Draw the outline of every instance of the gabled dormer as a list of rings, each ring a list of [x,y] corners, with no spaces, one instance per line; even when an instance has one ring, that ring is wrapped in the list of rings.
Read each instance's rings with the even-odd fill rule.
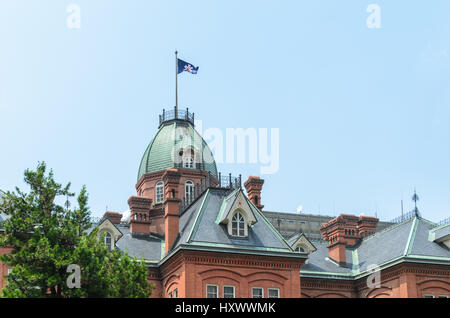
[[[232,192],[224,201],[218,216],[216,223],[225,225],[229,236],[239,238],[244,238],[248,237],[248,232],[250,227],[257,222],[256,217],[249,204],[248,199],[244,194],[242,190],[240,189]]]
[[[309,254],[315,251],[316,251],[316,247],[311,243],[303,233],[299,233],[289,238],[288,242],[293,250],[300,253],[304,253]]]
[[[100,238],[103,234],[105,234],[104,241],[110,251],[114,249],[115,245],[115,244],[123,235],[122,233],[109,219],[105,218],[98,226],[98,234]]]

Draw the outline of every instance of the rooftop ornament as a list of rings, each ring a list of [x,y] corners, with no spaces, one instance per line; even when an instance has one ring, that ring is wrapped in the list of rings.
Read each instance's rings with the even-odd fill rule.
[[[195,114],[190,112],[189,113],[189,108],[186,108],[186,110],[179,109],[175,106],[173,110],[166,111],[165,108],[160,116],[159,114],[159,127],[161,127],[164,123],[173,121],[177,120],[186,121],[190,123],[194,126]]]

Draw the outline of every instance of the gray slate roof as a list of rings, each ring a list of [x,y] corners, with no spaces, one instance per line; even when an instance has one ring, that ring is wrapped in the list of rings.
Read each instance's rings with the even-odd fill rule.
[[[225,225],[219,223],[220,213],[227,206],[226,201],[232,202],[234,197],[238,197],[240,189],[235,190],[231,193],[225,189],[209,188],[181,214],[179,224],[180,232],[168,255],[164,255],[164,239],[155,234],[144,236],[131,234],[128,225],[122,223],[114,226],[124,235],[116,242],[116,247],[122,251],[127,251],[132,256],[144,259],[157,265],[169,258],[179,249],[210,250],[227,253],[245,253],[265,255],[280,255],[298,258],[304,258],[305,254],[294,252],[290,246],[298,240],[302,233],[295,234],[286,241],[281,235],[256,207],[245,197],[257,221],[248,231],[248,237],[244,239],[238,239],[229,236]],[[419,217],[415,217],[398,224],[393,225],[362,240],[357,245],[346,249],[346,264],[340,265],[329,258],[327,242],[310,240],[317,250],[309,254],[307,262],[301,267],[301,276],[323,277],[346,279],[355,279],[368,274],[369,266],[390,266],[396,262],[420,259],[428,263],[438,262],[450,265],[450,251],[443,243],[437,243],[430,239],[430,232],[437,229],[436,224]]]
[[[437,262],[445,263],[450,265],[450,250],[442,244],[439,244],[429,240],[429,232],[437,225],[419,217],[415,217],[401,223],[394,225],[382,231],[363,239],[360,244],[346,250],[346,258],[347,264],[344,266],[340,266],[335,262],[329,259],[328,254],[327,242],[321,241],[312,241],[318,250],[309,255],[308,262],[302,266],[301,273],[302,276],[325,276],[329,277],[353,279],[363,274],[374,265],[382,267],[387,266],[392,262],[409,259],[414,260],[418,256],[430,263]]]
[[[116,226],[123,235],[116,243],[116,248],[122,251],[128,251],[128,253],[131,257],[135,257],[139,259],[143,258],[148,261],[158,262],[162,257],[162,251],[164,247],[164,241],[160,238],[152,235],[148,236],[132,236],[129,227],[126,225],[121,224]]]
[[[210,247],[237,250],[248,250],[257,251],[261,253],[273,252],[288,253],[298,256],[299,254],[292,251],[289,245],[257,208],[245,197],[248,202],[257,221],[253,226],[249,228],[248,237],[244,239],[237,239],[229,236],[225,225],[218,224],[217,219],[223,203],[226,201],[233,202],[233,198],[239,194],[240,189],[236,190],[230,194],[227,190],[210,188],[190,207],[180,216],[180,236],[175,245],[174,248],[181,246]]]
[[[164,239],[159,237],[155,235],[132,235],[128,224],[121,223],[119,224],[113,224],[122,234],[121,238],[115,243],[115,248],[123,252],[127,251],[129,256],[138,258],[139,259],[144,258],[148,262],[159,262],[163,255],[164,243]],[[93,224],[87,231],[88,234],[96,227],[101,224],[104,219],[103,219],[99,223]]]
[[[128,224],[114,224],[123,235],[116,243],[116,248],[122,251],[128,251],[129,255],[139,258],[143,257],[148,262],[158,263],[170,257],[176,250],[185,248],[198,250],[213,249],[225,252],[248,253],[270,255],[281,255],[298,258],[306,258],[304,254],[294,252],[289,245],[257,208],[245,197],[248,202],[257,221],[253,226],[248,229],[248,237],[241,239],[230,237],[225,226],[216,222],[225,199],[232,202],[234,197],[238,196],[240,189],[234,191],[230,193],[228,189],[220,189],[210,188],[197,198],[188,209],[181,214],[179,224],[180,233],[167,256],[164,255],[164,239],[155,234],[145,235],[131,235]]]

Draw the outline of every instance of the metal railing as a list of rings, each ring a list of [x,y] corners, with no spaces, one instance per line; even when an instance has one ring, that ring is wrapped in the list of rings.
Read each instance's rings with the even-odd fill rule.
[[[396,218],[395,218],[388,222],[391,223],[401,223],[412,218],[416,215],[416,211],[417,213],[417,214],[420,218],[420,214],[419,211],[412,210],[412,211],[406,213]]]
[[[228,190],[228,192],[241,188],[241,175],[234,177],[230,174],[227,176],[221,176],[220,172],[218,180],[212,177],[212,176],[209,172],[208,175],[193,187],[192,192],[186,193],[184,198],[180,204],[179,209],[180,213],[184,212],[185,210],[209,188],[219,188]]]
[[[442,220],[436,223],[436,227],[443,226],[441,225],[449,224],[450,222],[450,216],[449,218]]]
[[[165,122],[173,120],[184,120],[190,122],[193,126],[194,124],[195,118],[195,114],[190,112],[189,113],[189,108],[186,108],[186,110],[180,109],[176,110],[176,109],[166,111],[164,108],[163,111],[161,115],[159,115],[159,126],[160,126]]]
[[[241,175],[240,175],[237,177],[232,177],[231,173],[227,176],[221,176],[223,175],[219,172],[218,180],[219,182],[219,187],[221,188],[225,188],[234,189],[241,188]]]

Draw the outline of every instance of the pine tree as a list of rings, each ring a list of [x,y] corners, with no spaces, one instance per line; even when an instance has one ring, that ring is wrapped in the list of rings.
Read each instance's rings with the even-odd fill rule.
[[[26,170],[24,174],[24,181],[31,188],[28,194],[16,187],[16,192],[6,192],[0,205],[0,211],[10,217],[3,222],[5,233],[0,236],[0,246],[13,248],[11,253],[0,256],[1,261],[13,268],[8,277],[8,283],[1,293],[1,297],[148,297],[151,293],[152,287],[147,280],[148,271],[143,260],[139,260],[117,250],[109,251],[96,229],[87,231],[92,227],[88,205],[88,195],[84,185],[77,198],[78,208],[69,209],[69,204],[64,207],[58,204],[58,198],[67,198],[76,196],[70,190],[70,183],[64,186],[55,182],[52,170],[46,175],[46,163],[39,163],[36,171]],[[81,275],[80,288],[70,288],[67,282],[71,274],[67,270],[70,263],[79,266]]]

